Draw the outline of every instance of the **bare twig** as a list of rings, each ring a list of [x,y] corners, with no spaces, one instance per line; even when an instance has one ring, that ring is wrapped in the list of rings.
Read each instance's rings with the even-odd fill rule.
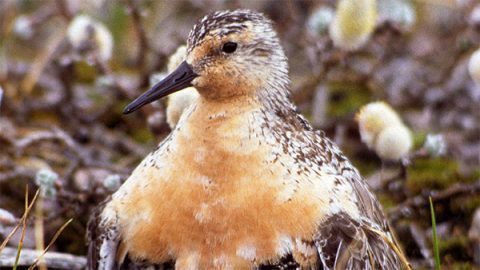
[[[36,132],[14,142],[16,153],[21,154],[24,150],[24,149],[33,144],[43,141],[56,140],[61,142],[68,147],[68,149],[72,150],[75,158],[70,160],[71,163],[67,170],[66,179],[80,166],[92,167],[105,169],[122,175],[130,172],[124,168],[102,161],[92,159],[85,149],[78,145],[70,135],[58,127],[54,127],[51,131],[42,131]],[[28,177],[34,177],[35,171],[22,167],[17,167],[12,171],[4,173],[0,173],[0,182],[10,179],[23,176]],[[131,141],[125,138],[120,142],[127,146],[140,156],[146,154],[139,150],[141,147],[134,147]],[[120,136],[115,138],[120,140]]]
[[[24,167],[17,166],[12,170],[14,171],[3,172],[5,173],[0,173],[0,183],[3,182],[7,181],[11,179],[23,177],[28,178],[33,178],[35,174],[35,171],[31,169]]]
[[[415,209],[425,207],[428,205],[428,197],[431,196],[433,202],[447,199],[453,197],[463,195],[472,195],[480,193],[480,180],[473,183],[465,184],[461,183],[455,184],[444,190],[438,191],[431,191],[426,194],[421,194],[414,197],[409,198],[397,206],[391,209],[388,213],[391,221],[394,222],[400,218],[406,216],[411,216],[414,212]]]
[[[63,17],[68,21],[70,21],[73,16],[73,12],[70,9],[69,4],[67,1],[63,0],[55,0],[58,11],[62,17]]]
[[[137,51],[136,63],[138,68],[142,68],[143,70],[146,60],[146,54],[149,47],[147,38],[146,33],[143,26],[141,18],[141,14],[139,10],[133,0],[126,0],[127,12],[131,15],[133,23],[134,28],[139,41],[139,47]]]
[[[46,65],[49,63],[52,56],[57,49],[61,42],[63,41],[66,34],[66,28],[60,28],[48,41],[46,45],[44,50],[38,55],[33,64],[31,68],[31,72],[27,73],[26,77],[22,80],[21,87],[24,92],[24,94],[29,95],[36,84]]]
[[[47,140],[58,140],[64,143],[68,148],[72,150],[77,157],[81,160],[86,163],[88,159],[85,152],[73,139],[69,134],[57,127],[50,131],[41,131],[33,133],[26,137],[16,141],[15,145],[18,152],[21,153],[25,148],[34,143]]]
[[[8,211],[4,209],[0,208],[0,224],[7,225],[11,225],[18,224],[16,223],[20,220],[13,215],[13,214]]]
[[[412,222],[409,226],[409,228],[415,242],[419,248],[422,255],[425,259],[429,260],[433,267],[432,253],[429,247],[429,244],[427,240],[427,237],[423,230],[417,222]]]
[[[135,91],[128,89],[121,84],[118,80],[115,75],[107,64],[103,61],[100,61],[97,57],[95,60],[95,67],[101,76],[102,75],[112,79],[111,87],[116,90],[118,90],[114,93],[120,98],[132,99],[135,95]]]
[[[70,254],[54,252],[49,251],[45,253],[44,257],[46,265],[51,268],[58,269],[66,269],[77,270],[84,269],[86,265],[86,260],[84,257],[76,256]],[[19,266],[29,266],[33,264],[36,259],[40,256],[41,252],[35,250],[27,249],[23,249],[23,251],[19,261]],[[11,268],[14,263],[14,256],[16,252],[16,249],[7,247],[0,254],[0,267],[7,267]]]

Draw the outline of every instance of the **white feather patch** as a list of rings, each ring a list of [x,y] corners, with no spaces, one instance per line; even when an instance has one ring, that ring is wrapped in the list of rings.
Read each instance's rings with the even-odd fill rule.
[[[291,237],[290,237],[287,235],[283,234],[279,236],[277,242],[278,240],[276,252],[278,256],[282,257],[292,252],[293,248],[293,243]]]
[[[237,247],[236,255],[249,261],[254,261],[254,260],[256,256],[256,247],[252,244],[245,244],[247,245],[243,245],[238,248]]]

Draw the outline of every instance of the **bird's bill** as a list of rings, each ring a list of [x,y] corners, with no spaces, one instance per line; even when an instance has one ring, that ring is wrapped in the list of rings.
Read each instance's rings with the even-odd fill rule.
[[[143,106],[168,95],[188,87],[192,86],[191,82],[198,76],[192,69],[192,67],[184,60],[178,67],[178,68],[161,81],[156,84],[149,90],[141,95],[128,105],[127,105],[122,113],[127,114],[133,112],[137,110]]]

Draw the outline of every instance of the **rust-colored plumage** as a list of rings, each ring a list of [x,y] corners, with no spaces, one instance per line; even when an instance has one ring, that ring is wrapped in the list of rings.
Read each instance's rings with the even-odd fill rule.
[[[196,24],[189,36],[186,59],[179,69],[183,72],[172,84],[193,85],[201,95],[183,114],[174,131],[135,170],[129,178],[93,217],[89,227],[89,269],[114,269],[131,262],[146,262],[159,265],[169,264],[178,269],[400,269],[409,267],[391,233],[381,207],[358,172],[336,146],[319,131],[314,131],[306,120],[295,111],[295,107],[288,98],[289,86],[287,60],[269,20],[261,14],[245,10],[216,12],[207,16]],[[171,85],[160,83],[161,91],[173,91]],[[188,76],[190,82],[181,81]]]

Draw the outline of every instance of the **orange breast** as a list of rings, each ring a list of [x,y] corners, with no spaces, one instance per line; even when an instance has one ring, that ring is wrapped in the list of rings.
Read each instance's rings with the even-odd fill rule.
[[[164,154],[161,169],[148,166],[132,175],[138,184],[133,185],[127,196],[123,199],[120,217],[123,229],[123,239],[131,255],[157,262],[176,259],[178,269],[225,269],[231,267],[235,269],[250,268],[255,264],[270,260],[275,260],[279,255],[295,248],[295,239],[311,239],[317,223],[321,218],[321,205],[313,199],[308,189],[297,189],[288,201],[279,200],[279,194],[286,189],[288,173],[284,166],[266,161],[273,148],[249,133],[246,120],[240,116],[226,121],[210,121],[208,128],[192,125],[188,125],[176,133],[172,141],[170,154]],[[238,129],[245,125],[245,129]]]

